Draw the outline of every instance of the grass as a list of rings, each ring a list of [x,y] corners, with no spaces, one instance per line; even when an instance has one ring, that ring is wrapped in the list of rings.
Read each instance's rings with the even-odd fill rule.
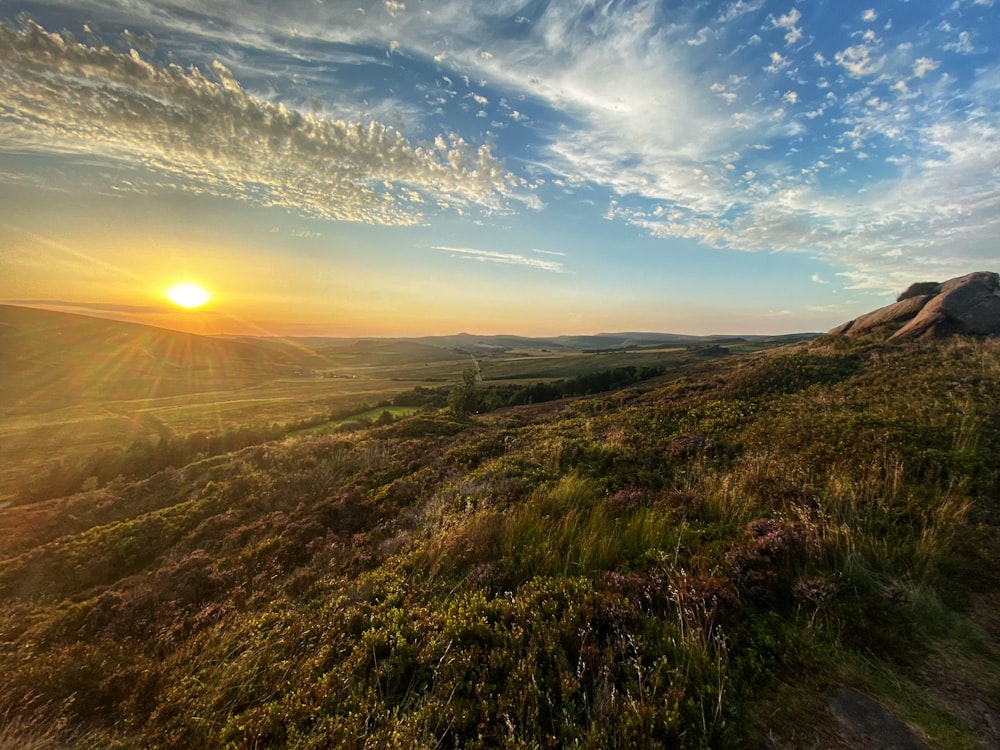
[[[341,434],[313,431],[67,498],[5,509],[1,555],[0,692],[11,706],[67,706],[55,741],[96,746],[457,747],[732,747],[837,743],[837,728],[825,712],[825,693],[836,685],[852,685],[880,700],[938,748],[982,746],[991,736],[978,705],[996,706],[1000,646],[973,618],[998,590],[997,565],[1000,343],[959,339],[931,346],[825,350],[826,341],[685,366],[634,389],[460,420],[445,413],[404,416],[391,425]]]
[[[344,418],[336,419],[290,433],[293,436],[313,434],[322,434],[336,431],[345,425],[363,422],[374,422],[387,412],[395,419],[411,416],[419,412],[420,407],[396,406],[390,406],[372,408]]]

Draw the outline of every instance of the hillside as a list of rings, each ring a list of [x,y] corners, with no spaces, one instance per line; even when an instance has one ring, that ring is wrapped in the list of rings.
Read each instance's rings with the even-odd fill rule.
[[[225,747],[877,747],[836,716],[847,687],[878,700],[929,748],[995,747],[1000,706],[1000,500],[1000,341],[956,338],[924,346],[876,344],[828,337],[806,344],[685,365],[650,383],[614,393],[506,409],[462,420],[443,412],[418,414],[385,427],[271,442],[87,493],[0,510],[0,718],[0,746],[156,748]]]
[[[716,344],[668,346],[669,334],[634,334],[656,342],[646,349],[620,345],[629,334],[596,337],[610,347],[595,352],[554,344],[552,339],[461,336],[424,339],[290,339],[250,337],[208,337],[80,315],[0,305],[0,348],[4,364],[0,377],[4,397],[0,409],[0,503],[73,491],[91,479],[101,485],[121,472],[124,478],[147,476],[148,467],[180,466],[195,453],[217,454],[221,450],[312,428],[335,429],[351,418],[374,419],[401,394],[410,392],[409,407],[422,405],[429,397],[444,403],[446,394],[413,394],[413,388],[445,389],[462,378],[463,371],[473,367],[482,381],[497,384],[548,381],[592,375],[596,381],[615,369],[630,368],[647,373],[693,360],[723,356],[717,338],[692,339]],[[777,342],[763,338],[725,342],[740,350],[767,348]],[[149,455],[158,443],[164,456]],[[164,440],[173,443],[175,450],[163,450]],[[588,387],[574,393],[596,392]]]
[[[0,385],[5,394],[4,409],[5,413],[35,413],[86,400],[154,398],[259,383],[269,378],[292,375],[306,368],[320,366],[324,361],[309,349],[273,341],[237,341],[185,333],[149,326],[74,314],[0,304],[0,350],[5,360]]]

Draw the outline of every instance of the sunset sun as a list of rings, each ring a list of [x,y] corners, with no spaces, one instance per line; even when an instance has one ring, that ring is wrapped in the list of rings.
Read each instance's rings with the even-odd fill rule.
[[[211,298],[210,293],[202,287],[196,284],[190,283],[180,283],[169,288],[166,293],[167,298],[180,307],[192,309],[200,307],[206,304]]]

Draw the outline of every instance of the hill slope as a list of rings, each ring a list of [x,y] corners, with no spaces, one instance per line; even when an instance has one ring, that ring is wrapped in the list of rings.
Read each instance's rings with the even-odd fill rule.
[[[156,327],[80,315],[0,304],[0,348],[5,360],[0,385],[5,394],[4,404],[6,413],[34,413],[70,403],[98,399],[152,398],[256,383],[268,378],[289,375],[302,368],[323,365],[323,360],[310,350],[278,342],[249,342],[194,335]]]
[[[934,748],[978,747],[998,740],[991,723],[1000,709],[998,630],[1000,344],[959,339],[923,348],[858,346],[829,339],[760,354],[692,364],[651,385],[603,396],[507,410],[469,421],[424,413],[384,428],[266,444],[98,491],[2,511],[0,546],[0,690],[9,724],[0,736],[38,737],[60,720],[51,742],[112,747],[634,747],[860,746],[825,708],[826,694],[846,684],[878,698]]]

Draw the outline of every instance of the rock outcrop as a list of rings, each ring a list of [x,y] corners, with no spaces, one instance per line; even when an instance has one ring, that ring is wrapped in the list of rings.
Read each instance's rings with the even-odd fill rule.
[[[835,327],[830,334],[858,337],[874,334],[885,335],[892,341],[938,338],[954,334],[969,334],[1000,337],[1000,275],[994,272],[976,272],[941,283],[921,282],[912,285],[892,304]]]

